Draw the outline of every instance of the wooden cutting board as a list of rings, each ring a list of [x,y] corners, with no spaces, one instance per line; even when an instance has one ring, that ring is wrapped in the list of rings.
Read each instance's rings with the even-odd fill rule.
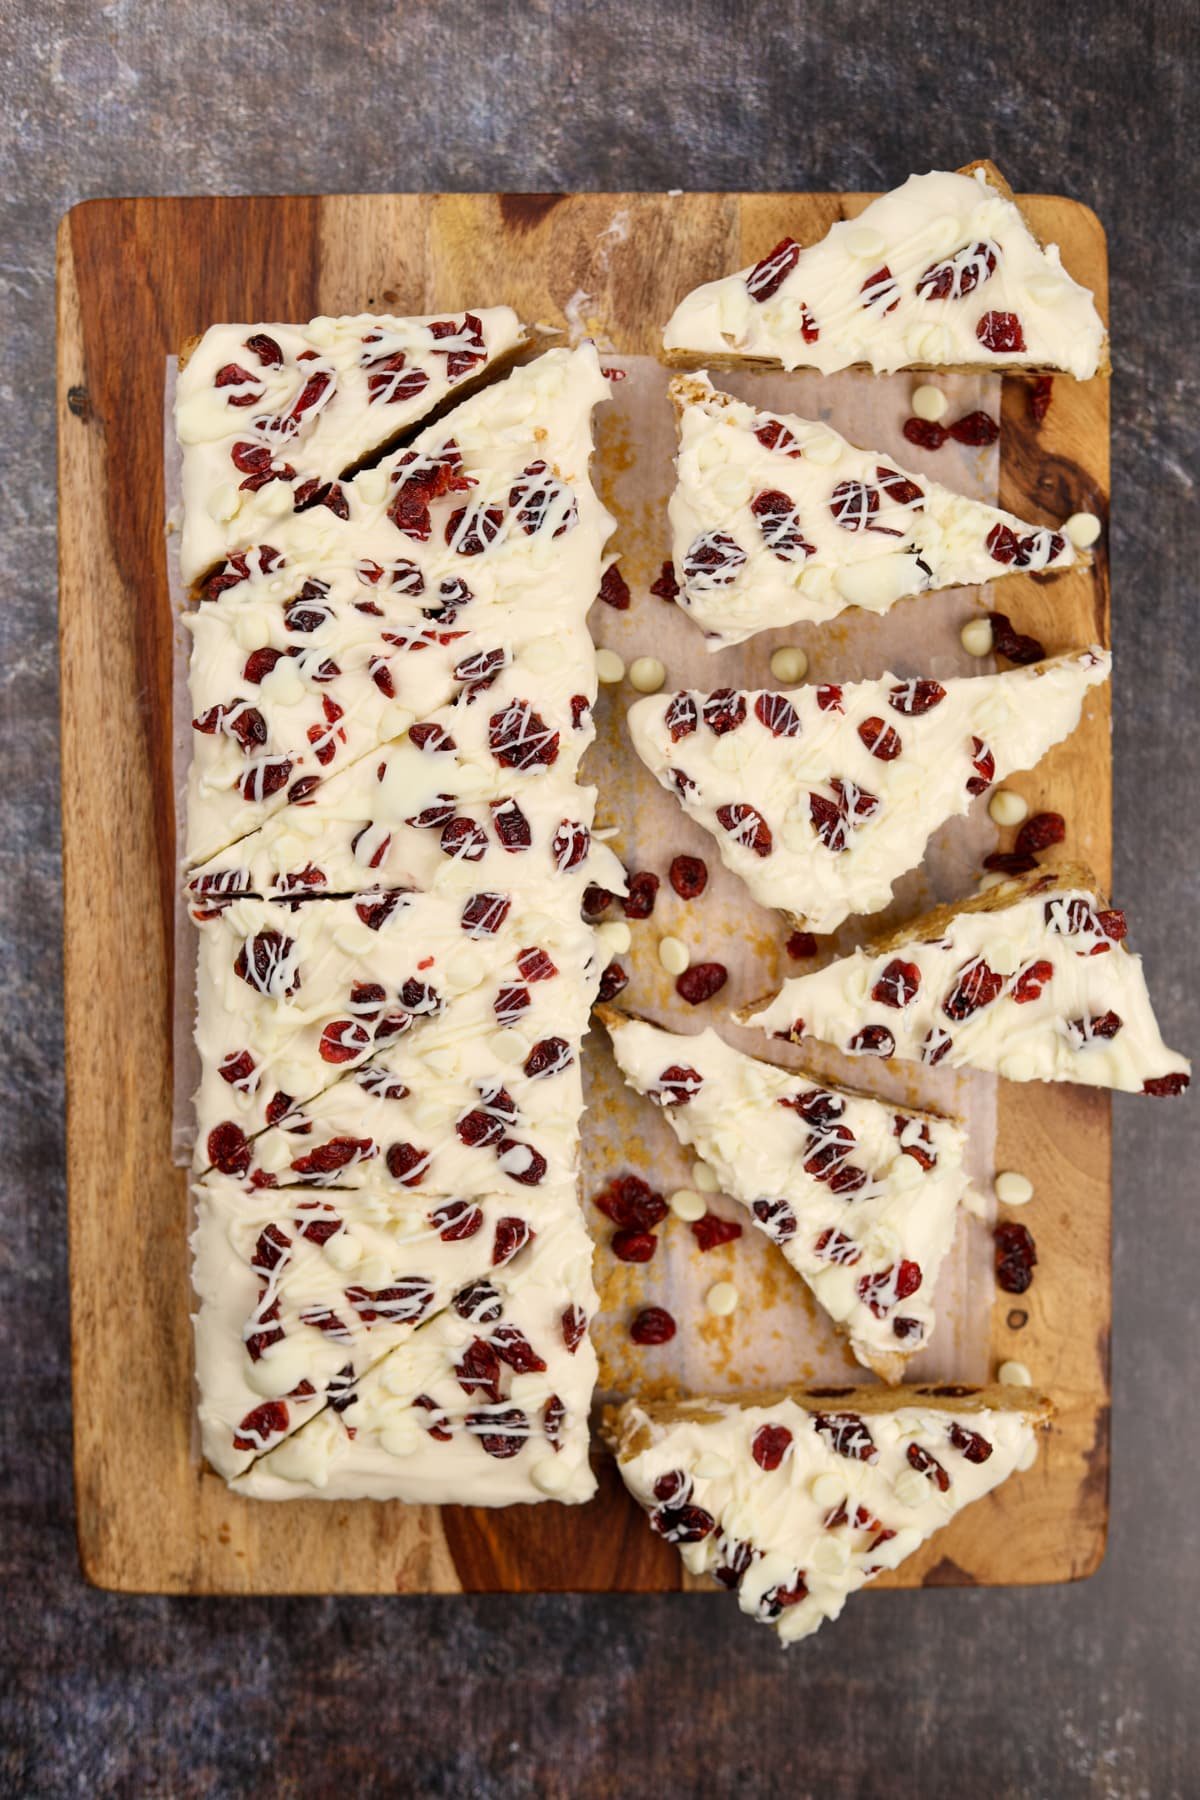
[[[63,218],[58,247],[60,552],[68,1142],[76,1490],[80,1556],[87,1579],[109,1589],[163,1592],[651,1591],[687,1585],[676,1551],[651,1535],[604,1456],[599,1497],[586,1508],[426,1509],[376,1503],[259,1505],[236,1498],[193,1455],[186,1175],[171,1162],[175,845],[171,740],[172,635],[163,540],[162,404],[166,357],[215,319],[292,319],[368,309],[420,312],[507,300],[526,318],[561,324],[583,304],[621,352],[655,354],[661,323],[690,286],[751,262],[787,233],[809,242],[866,204],[869,195],[472,195],[90,200]],[[1036,1173],[1037,1279],[1017,1303],[998,1294],[991,1327],[994,1358],[1026,1361],[1060,1410],[1037,1468],[970,1510],[880,1586],[1063,1581],[1089,1575],[1102,1558],[1107,1521],[1110,1288],[1110,1110],[1107,1096],[1084,1089],[1000,1086],[998,1165]],[[1109,385],[1058,380],[1047,421],[1035,431],[1023,383],[1004,384],[1001,503],[1025,517],[1057,521],[1078,507],[1108,515]],[[1069,817],[1072,850],[1107,881],[1111,860],[1110,737],[1106,695],[1077,733],[1013,786]],[[1108,640],[1107,563],[1103,538],[1091,572],[1006,580],[1002,605],[1052,650]],[[1105,234],[1090,210],[1059,197],[1023,201],[1038,236],[1061,244],[1065,266],[1108,306]]]

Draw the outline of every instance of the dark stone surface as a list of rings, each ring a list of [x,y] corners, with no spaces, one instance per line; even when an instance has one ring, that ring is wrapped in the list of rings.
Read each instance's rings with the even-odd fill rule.
[[[1165,1796],[1197,1793],[1200,1565],[1194,1389],[1184,1378],[1197,1331],[1197,1106],[1118,1103],[1113,1527],[1108,1561],[1089,1584],[1043,1591],[873,1596],[786,1659],[722,1598],[224,1602],[121,1598],[88,1591],[75,1564],[71,1492],[59,982],[53,442],[53,227],[67,206],[92,194],[407,188],[870,187],[991,153],[1017,188],[1061,190],[1094,204],[1110,230],[1116,348],[1113,566],[1117,644],[1118,898],[1130,908],[1169,1040],[1195,1044],[1196,790],[1198,784],[1195,469],[1200,438],[1194,350],[1200,228],[1187,154],[1195,138],[1200,16],[1188,0],[971,6],[874,3],[760,7],[696,0],[470,6],[161,0],[157,7],[9,0],[3,90],[3,329],[0,662],[8,775],[0,795],[4,877],[2,1395],[0,1785],[5,1793],[127,1794],[401,1792],[457,1795],[747,1793]]]

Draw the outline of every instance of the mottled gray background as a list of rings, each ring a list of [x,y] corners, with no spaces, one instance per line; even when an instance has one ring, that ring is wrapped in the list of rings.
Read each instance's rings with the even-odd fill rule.
[[[1074,1589],[866,1596],[812,1645],[787,1655],[719,1598],[189,1601],[110,1597],[82,1585],[73,1546],[62,1142],[53,463],[53,234],[60,213],[83,197],[113,194],[450,188],[886,187],[915,169],[993,155],[1017,188],[1060,190],[1092,203],[1110,230],[1116,366],[1113,562],[1117,646],[1118,898],[1131,909],[1168,1038],[1196,1050],[1197,730],[1196,524],[1198,226],[1193,169],[1200,12],[1192,2],[741,5],[699,0],[516,4],[159,0],[4,2],[0,275],[3,313],[0,662],[8,775],[1,787],[5,1004],[0,1011],[4,1220],[0,1253],[2,1563],[9,1593],[0,1609],[0,1781],[6,1794],[705,1794],[1162,1796],[1200,1793],[1196,1417],[1186,1370],[1197,1328],[1197,1106],[1118,1101],[1114,1481],[1111,1550],[1099,1575]]]

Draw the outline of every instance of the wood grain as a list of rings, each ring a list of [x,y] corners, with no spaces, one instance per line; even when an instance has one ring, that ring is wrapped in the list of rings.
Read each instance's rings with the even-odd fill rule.
[[[267,1506],[237,1499],[193,1455],[185,1178],[170,1162],[174,835],[170,730],[171,636],[162,530],[161,418],[165,357],[219,318],[292,319],[371,308],[423,311],[505,299],[528,319],[563,325],[565,306],[627,353],[655,353],[658,327],[689,286],[754,259],[787,231],[805,240],[865,205],[869,196],[791,195],[468,195],[88,201],[63,219],[58,248],[60,547],[68,1149],[76,1490],[80,1556],[87,1579],[105,1588],[161,1592],[649,1591],[685,1585],[677,1555],[650,1535],[605,1458],[599,1498],[585,1509],[436,1510],[376,1504]],[[1091,1573],[1103,1554],[1107,1513],[1110,1284],[1109,1106],[1105,1095],[1001,1085],[999,1163],[1036,1172],[1039,1277],[1016,1306],[996,1305],[991,1329],[995,1356],[1029,1362],[1060,1408],[1048,1447],[1034,1470],[972,1509],[880,1586],[1061,1581]],[[1058,380],[1046,424],[1034,433],[1022,384],[1005,384],[1001,502],[1027,517],[1057,519],[1082,504],[1107,514],[1108,384]],[[1012,786],[1071,817],[1073,850],[1107,881],[1111,862],[1109,718],[1107,696],[1095,697],[1080,731]],[[1108,637],[1108,582],[1103,540],[1093,569],[1047,582],[1016,576],[1005,582],[1005,608],[1053,650]],[[1061,244],[1066,265],[1108,308],[1104,232],[1088,209],[1050,196],[1023,201],[1036,232]]]

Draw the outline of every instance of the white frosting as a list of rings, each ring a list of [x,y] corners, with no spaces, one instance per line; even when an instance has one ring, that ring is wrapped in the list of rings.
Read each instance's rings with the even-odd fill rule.
[[[937,1323],[933,1300],[938,1271],[952,1241],[959,1203],[967,1190],[964,1131],[949,1120],[883,1103],[740,1054],[710,1030],[687,1037],[611,1013],[607,1018],[616,1059],[629,1084],[661,1106],[680,1143],[693,1147],[717,1173],[723,1191],[740,1201],[848,1336],[857,1359],[890,1379],[900,1379],[904,1359],[926,1347]],[[902,1264],[910,1265],[900,1282],[895,1275]]]
[[[961,495],[910,471],[879,451],[855,447],[830,427],[789,414],[764,412],[715,390],[702,375],[675,379],[671,388],[679,414],[678,479],[669,506],[679,605],[705,633],[712,651],[795,621],[824,622],[851,605],[882,613],[904,596],[951,586],[979,584],[1021,569],[1065,569],[1078,559],[1069,537]]]
[[[613,525],[588,480],[591,409],[609,393],[593,348],[550,352],[472,397],[378,466],[343,484],[344,518],[322,506],[276,518],[256,537],[246,538],[201,589],[190,678],[194,723],[188,806],[187,859],[201,862],[303,795],[341,766],[394,739],[457,695],[480,717],[483,740],[498,692],[536,677],[548,695],[577,682],[562,698],[594,699],[596,673],[583,619],[598,590],[603,545]],[[563,740],[577,758],[590,740],[590,721]],[[450,479],[455,485],[424,503],[427,484]]]
[[[770,1003],[746,1021],[782,1035],[815,1035],[852,1054],[879,1054],[993,1071],[1010,1080],[1061,1080],[1140,1093],[1146,1083],[1185,1077],[1191,1065],[1164,1045],[1147,994],[1141,961],[1102,925],[1123,933],[1125,920],[1088,887],[1047,870],[1001,884],[974,903],[968,902],[945,923],[916,919],[887,950],[861,949],[811,974],[788,980]],[[878,996],[904,1000],[900,1005],[882,1003]]]
[[[181,555],[185,580],[194,579],[232,549],[255,543],[309,481],[336,482],[348,468],[424,418],[458,386],[473,383],[497,359],[513,351],[525,335],[515,313],[506,306],[466,313],[402,317],[369,315],[316,319],[306,326],[271,324],[212,325],[194,348],[178,379],[175,426],[183,451],[184,522]],[[268,484],[253,486],[260,464],[279,472]]]
[[[1028,768],[1075,727],[1086,690],[1108,679],[1111,660],[1108,653],[1095,649],[994,675],[925,684],[885,675],[878,681],[795,688],[782,693],[725,691],[654,696],[636,703],[628,713],[630,735],[639,757],[716,840],[721,857],[764,905],[778,907],[814,931],[831,932],[850,914],[870,914],[890,903],[893,882],[921,861],[929,836],[948,818],[968,812],[973,793],[1017,769]]]
[[[854,1389],[845,1398],[811,1399],[809,1409],[788,1398],[760,1406],[704,1401],[681,1407],[674,1418],[661,1419],[629,1401],[619,1413],[618,1467],[629,1490],[649,1514],[653,1529],[676,1543],[689,1572],[712,1575],[737,1591],[741,1610],[774,1627],[784,1645],[809,1635],[841,1612],[847,1597],[881,1570],[894,1568],[960,1511],[1007,1479],[1035,1449],[1036,1403],[1022,1410],[1015,1394],[1012,1406],[942,1410],[919,1402],[856,1414]]]
[[[444,1309],[366,1371],[352,1390],[353,1403],[340,1413],[329,1407],[260,1459],[232,1484],[241,1492],[263,1500],[373,1498],[428,1504],[460,1502],[496,1506],[553,1499],[574,1504],[591,1498],[596,1486],[589,1462],[588,1416],[597,1358],[584,1328],[597,1303],[591,1275],[592,1247],[572,1191],[547,1210],[531,1243],[498,1268],[483,1261],[479,1278],[491,1288]]]
[[[663,333],[669,351],[814,367],[828,373],[862,363],[880,373],[907,367],[989,367],[1063,370],[1083,380],[1098,372],[1107,339],[1090,291],[1075,283],[1062,267],[1057,245],[1038,246],[1018,207],[977,172],[973,176],[942,171],[915,176],[873,202],[854,220],[835,223],[819,243],[803,249],[787,238],[773,250],[764,245],[763,262],[696,288],[681,301]],[[1011,314],[1019,324],[1019,340],[1002,334]]]

